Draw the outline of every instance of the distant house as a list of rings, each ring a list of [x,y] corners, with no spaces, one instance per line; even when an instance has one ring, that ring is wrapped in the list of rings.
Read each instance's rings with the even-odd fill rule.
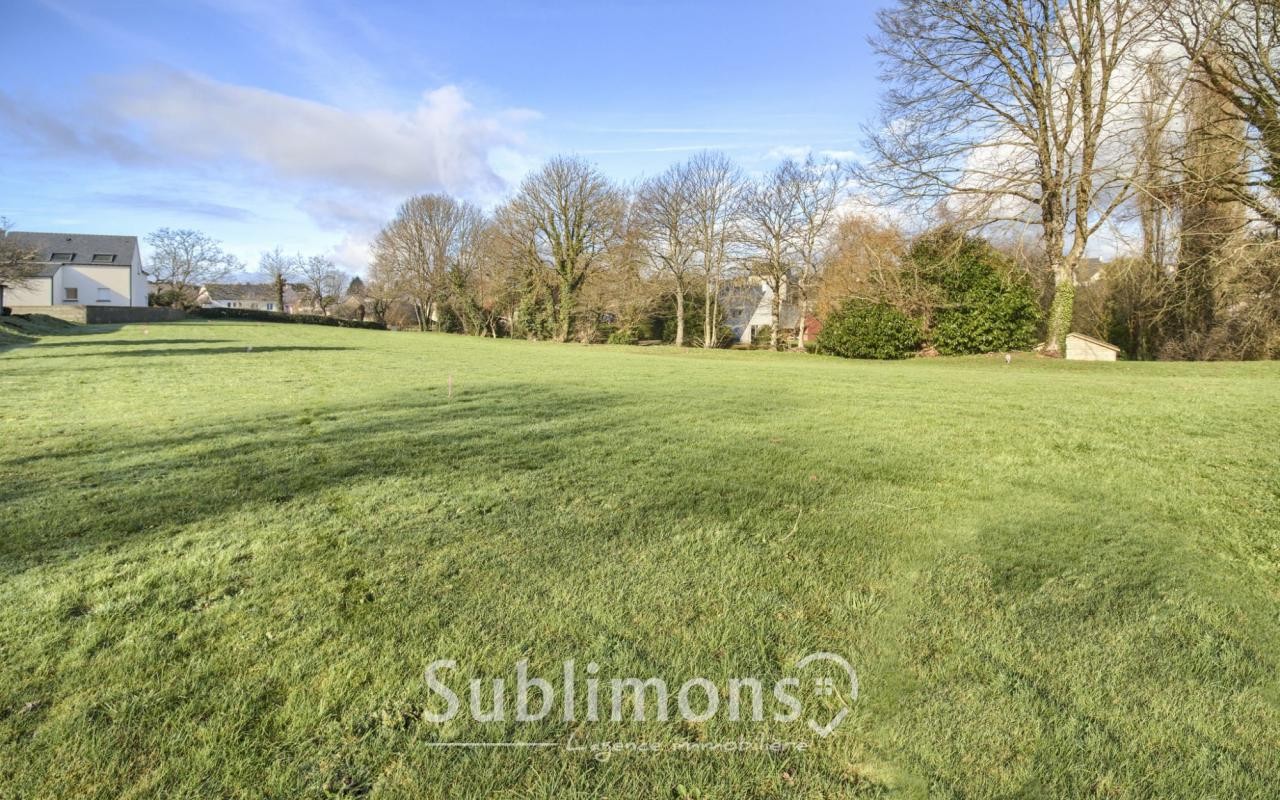
[[[91,306],[111,306],[144,307],[148,305],[148,287],[137,236],[127,236],[10,231],[5,239],[36,253],[37,274],[23,286],[5,289],[4,304],[12,307]]]
[[[750,344],[760,330],[772,325],[772,310],[773,292],[765,282],[754,276],[733,279],[725,283],[722,289],[720,301],[724,310],[724,323],[732,332],[735,343]],[[794,296],[795,284],[789,283],[782,286],[782,300],[780,314],[781,336],[793,337],[798,334],[800,314],[797,304],[787,299],[789,295]]]
[[[202,285],[197,293],[196,304],[206,308],[236,308],[293,313],[299,305],[298,293],[291,287],[286,286],[284,294],[285,305],[280,309],[275,285],[267,283],[244,283],[222,284],[211,283]]]
[[[1091,286],[1105,279],[1107,263],[1098,258],[1090,257],[1081,259],[1076,270],[1075,285],[1080,286]]]
[[[1065,359],[1070,360],[1103,361],[1116,361],[1120,348],[1116,346],[1083,334],[1073,332],[1066,336],[1066,344]]]

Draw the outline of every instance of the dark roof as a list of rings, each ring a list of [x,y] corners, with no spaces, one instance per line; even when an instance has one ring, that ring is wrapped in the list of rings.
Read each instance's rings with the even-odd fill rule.
[[[237,283],[235,284],[204,284],[201,288],[213,301],[250,301],[268,302],[276,300],[276,288],[271,284]]]
[[[57,265],[67,263],[79,265],[110,266],[131,266],[138,252],[138,241],[136,236],[127,236],[9,231],[5,238],[36,251],[36,261]],[[112,255],[116,258],[111,262],[93,262],[94,255]],[[70,253],[74,256],[70,260],[52,258],[55,253]]]

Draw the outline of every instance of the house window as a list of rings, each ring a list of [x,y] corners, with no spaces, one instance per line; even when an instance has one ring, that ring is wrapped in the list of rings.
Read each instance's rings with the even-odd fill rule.
[[[97,288],[97,302],[102,303],[111,301],[111,291],[107,288]]]
[[[64,302],[78,302],[78,288],[74,287],[64,287]]]
[[[92,262],[97,263],[114,263],[116,259],[116,254],[94,254],[92,257]]]
[[[74,261],[75,254],[70,252],[55,252],[51,254],[50,260],[57,262],[69,262]]]
[[[266,302],[266,310],[270,311],[274,311],[275,310],[274,303],[272,303],[268,302],[267,304]]]

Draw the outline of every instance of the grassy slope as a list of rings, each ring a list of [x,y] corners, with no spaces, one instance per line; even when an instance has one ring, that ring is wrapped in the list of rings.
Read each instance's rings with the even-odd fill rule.
[[[55,338],[0,354],[0,796],[433,796],[669,796],[679,783],[715,798],[792,796],[1273,797],[1280,771],[1279,528],[1280,368],[1274,364],[1078,364],[972,359],[867,364],[772,354],[602,348],[225,322],[126,327],[112,334]],[[564,658],[601,661],[609,675],[778,675],[797,657],[818,648],[845,653],[858,666],[864,695],[841,730],[805,755],[628,755],[601,763],[579,753],[434,751],[418,745],[439,739],[563,739],[574,730],[564,723],[434,726],[420,721],[423,666],[436,657],[456,657],[467,674],[506,675],[521,655],[549,675]],[[588,738],[738,738],[744,727],[717,720],[702,728],[672,724],[581,729]],[[797,725],[774,725],[750,737],[797,739]]]

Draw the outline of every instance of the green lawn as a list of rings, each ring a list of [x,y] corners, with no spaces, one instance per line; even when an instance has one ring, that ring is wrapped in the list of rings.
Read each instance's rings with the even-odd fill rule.
[[[975,797],[1264,798],[1280,792],[1280,364],[1084,364],[987,358],[868,363],[786,354],[576,346],[299,326],[211,322],[125,327],[0,350],[0,797]],[[515,723],[428,722],[423,669],[436,658],[456,658],[460,675],[511,678],[518,658],[552,678],[566,658],[601,663],[602,675],[775,679],[817,649],[843,654],[857,667],[862,693],[842,727],[823,740],[796,722]],[[606,760],[563,749],[439,749],[439,742],[592,740],[806,740],[806,753],[620,753]]]

